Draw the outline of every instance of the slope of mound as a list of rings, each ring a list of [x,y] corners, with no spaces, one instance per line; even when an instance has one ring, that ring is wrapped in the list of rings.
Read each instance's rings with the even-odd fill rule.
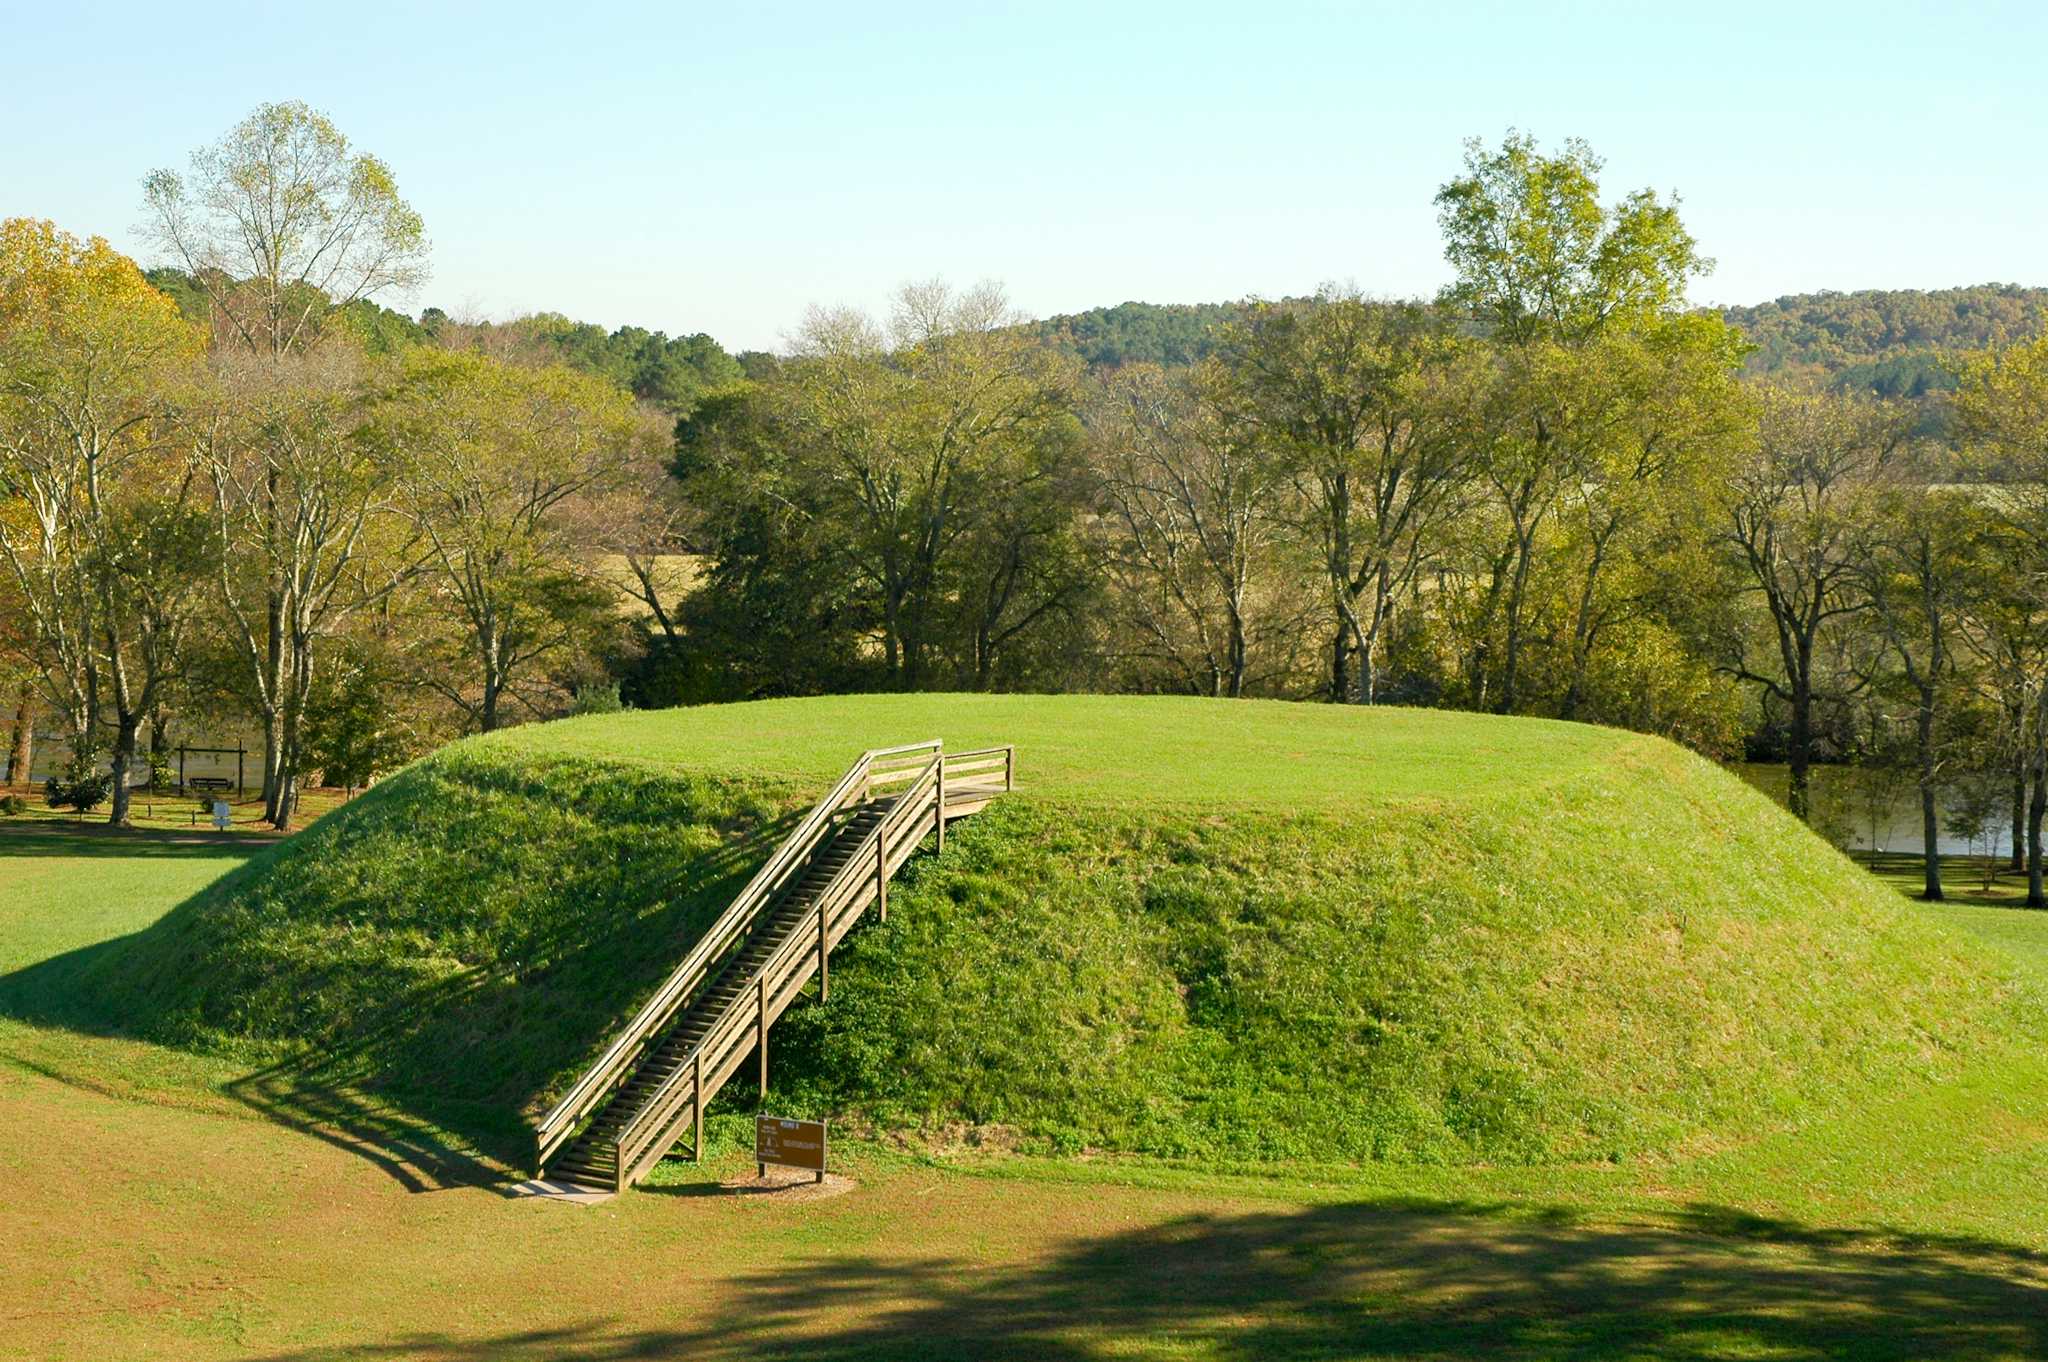
[[[858,931],[834,958],[832,1002],[794,1010],[776,1031],[778,1101],[891,1126],[995,1125],[1036,1147],[1094,1147],[1196,1157],[1544,1161],[1687,1149],[1782,1124],[1871,1085],[1940,1077],[1973,1052],[2011,1044],[2036,1013],[1993,957],[1927,920],[1733,777],[1665,743],[1605,729],[1434,712],[1146,699],[918,696],[790,701],[568,721],[454,745],[223,881],[92,967],[94,988],[125,1025],[185,1044],[320,1059],[329,1078],[363,1084],[480,1134],[546,1102],[648,991],[763,856],[781,827],[862,748],[941,735],[954,747],[1016,742],[1021,789],[914,864],[891,896],[891,920]]]

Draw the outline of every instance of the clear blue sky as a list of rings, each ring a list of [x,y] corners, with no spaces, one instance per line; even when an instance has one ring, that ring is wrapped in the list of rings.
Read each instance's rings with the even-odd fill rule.
[[[391,164],[434,239],[433,281],[400,305],[501,316],[545,308],[604,323],[709,332],[731,347],[774,346],[812,301],[876,306],[905,278],[1003,279],[1018,305],[1041,316],[1130,298],[1171,303],[1302,292],[1335,278],[1384,294],[1430,293],[1444,280],[1431,195],[1458,168],[1462,139],[1523,128],[1550,142],[1581,135],[1608,159],[1607,186],[1679,191],[1688,223],[1720,267],[1696,293],[1702,301],[1751,301],[1818,288],[1931,287],[1992,281],[2048,284],[2048,3],[1619,5],[1257,4],[625,5],[503,2],[486,5],[35,5],[0,21],[8,53],[0,89],[0,215],[34,214],[134,249],[141,175],[185,160],[263,99],[304,98]]]

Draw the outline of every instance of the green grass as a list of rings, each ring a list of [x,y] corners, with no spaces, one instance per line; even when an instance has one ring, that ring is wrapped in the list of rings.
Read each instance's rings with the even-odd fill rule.
[[[201,810],[201,795],[154,794],[140,789],[133,794],[131,825],[136,830],[264,840],[280,835],[263,823],[264,806],[261,798],[246,791],[229,796],[231,824],[226,834],[215,834],[209,812]],[[50,808],[40,787],[0,786],[0,794],[13,794],[23,799],[26,807],[17,815],[0,816],[0,827],[24,826],[83,831],[105,826],[109,808],[104,804],[87,814]],[[347,798],[340,789],[310,788],[302,793],[297,819],[300,827],[342,806]],[[210,810],[212,795],[204,796]]]
[[[862,747],[943,735],[953,748],[1015,741],[1025,777],[1017,797],[960,828],[945,856],[919,862],[893,894],[892,921],[857,934],[835,965],[833,1003],[794,1012],[776,1034],[778,1083],[786,1106],[937,1140],[972,1127],[980,1138],[1039,1152],[1099,1150],[1198,1160],[1436,1163],[1598,1161],[1697,1150],[1797,1123],[1849,1093],[1937,1082],[2010,1043],[2041,1014],[2006,961],[1908,908],[1735,779],[1665,743],[1609,730],[1433,712],[1141,699],[920,696],[779,702],[556,723],[456,745],[213,886],[121,946],[57,958],[0,988],[0,1005],[273,1067],[272,1097],[323,1103],[357,1089],[513,1159],[530,1113],[553,1098],[743,881],[786,821]]]
[[[238,874],[249,848],[0,830],[0,1177],[1,1359],[574,1359],[803,1356],[814,1359],[1456,1359],[2034,1359],[2048,1354],[2048,1064],[2037,1038],[1983,1026],[1898,1068],[1829,1067],[1782,1121],[1735,1122],[1712,1139],[1612,1162],[1367,1162],[1246,1150],[1173,1157],[1098,1152],[1018,1154],[835,1137],[835,1162],[860,1182],[850,1196],[790,1206],[715,1195],[715,1178],[741,1171],[741,1117],[720,1117],[714,1166],[668,1165],[651,1188],[592,1211],[504,1198],[499,1172],[463,1154],[460,1140],[371,1104],[280,1104],[246,1036],[197,1053],[111,1036],[75,996],[81,977],[236,885],[239,900],[302,844],[309,855],[413,847],[378,893],[433,873],[425,848],[476,807],[518,814],[518,829],[549,839],[562,888],[499,872],[543,855],[510,836],[423,887],[544,914],[611,881],[603,861],[684,809],[727,807],[749,824],[816,786],[805,776],[741,786],[586,753],[559,770],[579,807],[550,814],[505,791],[496,759],[394,792],[353,844],[289,843]],[[1462,893],[1503,877],[1544,926],[1521,940],[1583,930],[1564,904],[1529,901],[1564,851],[1517,862],[1487,838],[1547,819],[1567,845],[1619,799],[1687,894],[1712,867],[1738,878],[1688,929],[1757,894],[1741,945],[1760,960],[1784,945],[1769,924],[1790,914],[1824,981],[1845,964],[1822,907],[1895,924],[1879,955],[1932,949],[1930,968],[2048,988],[2048,914],[1963,905],[1866,904],[1780,825],[1762,826],[1688,759],[1611,734],[1578,772],[1607,802],[1562,783],[1526,810],[1486,798],[1377,809],[1374,838],[1437,826],[1442,856],[1466,865]],[[1167,923],[1196,903],[1235,903],[1281,937],[1317,915],[1314,875],[1267,845],[1350,858],[1341,873],[1366,877],[1388,848],[1329,841],[1318,813],[1186,808],[1159,819],[1155,845],[1113,797],[1055,808],[1050,789],[967,824],[891,898],[900,955],[921,956],[924,933],[1000,974],[1070,938],[1069,919],[1149,920],[1103,887],[1128,870],[1175,886]],[[1011,940],[965,919],[1016,920],[1018,903],[990,889],[1017,864],[1042,873],[1054,849],[1069,869],[1035,889]],[[1640,848],[1597,841],[1624,863],[1564,897],[1602,897],[1619,917]],[[835,966],[833,1004],[799,1011],[820,1026],[852,1003],[853,958],[886,942],[871,930]],[[1745,993],[1709,1014],[1735,1040],[1766,1005]],[[1387,871],[1423,886],[1448,872],[1418,850]],[[1272,894],[1248,896],[1236,860],[1278,865]],[[1036,960],[1019,978],[1075,976]],[[1182,899],[1189,879],[1230,888]],[[1672,1013],[1631,1018],[1640,1037]],[[1588,801],[1583,825],[1559,811]]]
[[[962,695],[876,695],[776,701],[623,714],[508,730],[479,741],[483,749],[640,764],[657,769],[792,780],[819,794],[863,749],[941,737],[956,752],[1009,743],[1019,748],[1019,781],[1033,796],[1064,803],[1343,812],[1360,806],[1514,794],[1602,764],[1628,738],[1613,731],[1559,722],[1380,708],[1366,714],[1337,707],[1266,701],[1215,702],[1181,697]]]

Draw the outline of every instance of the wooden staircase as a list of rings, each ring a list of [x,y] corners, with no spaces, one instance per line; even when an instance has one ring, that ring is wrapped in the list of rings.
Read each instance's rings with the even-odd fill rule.
[[[822,999],[829,991],[829,952],[872,906],[886,920],[888,879],[931,836],[942,850],[946,823],[979,810],[1014,786],[1014,749],[1006,747],[951,755],[936,741],[865,753],[800,823],[630,1023],[536,1127],[536,1171],[542,1178],[619,1192],[643,1178],[688,1131],[701,1152],[703,1109],[751,1054],[757,1054],[761,1091],[768,1089],[768,1030],[816,975]]]

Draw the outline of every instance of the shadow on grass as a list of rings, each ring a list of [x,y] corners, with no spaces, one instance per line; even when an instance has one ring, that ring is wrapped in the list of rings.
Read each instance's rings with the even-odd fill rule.
[[[280,840],[276,837],[245,834],[188,833],[110,827],[103,823],[82,825],[39,819],[0,821],[0,859],[23,857],[193,859],[246,859]]]
[[[2005,858],[1952,854],[1940,858],[1946,903],[2040,911],[2026,905],[2027,879],[2025,872],[2012,869]],[[1848,853],[1854,861],[1909,898],[1920,900],[1924,884],[1924,861],[1920,852],[1878,852],[1859,850]]]
[[[1805,1226],[1700,1204],[1658,1223],[1617,1226],[1580,1222],[1567,1210],[1532,1217],[1502,1206],[1406,1200],[1185,1220],[1067,1244],[1040,1261],[1017,1266],[839,1256],[765,1267],[735,1283],[688,1329],[631,1332],[604,1321],[475,1340],[428,1334],[278,1355],[272,1362],[354,1357],[609,1359],[800,1356],[818,1362],[911,1358],[1088,1362],[1149,1352],[1222,1358],[1620,1358],[1943,1359],[2033,1358],[2048,1355],[2048,1262],[2021,1249],[1967,1238],[1889,1236]]]
[[[262,1115],[364,1158],[416,1193],[462,1186],[505,1186],[523,1176],[532,1151],[525,1112],[550,1098],[548,1089],[602,1046],[754,871],[799,815],[791,813],[631,884],[632,903],[552,916],[549,927],[522,933],[512,954],[521,962],[473,967],[421,984],[399,971],[367,975],[357,994],[376,999],[321,1040],[223,1086],[225,1094]],[[218,911],[236,893],[235,877],[261,872],[260,865],[203,889],[140,932],[73,950],[0,976],[0,1016],[89,1035],[135,1039],[204,1051],[216,1041],[195,1019],[152,993],[155,972],[201,968],[242,929]],[[67,855],[247,855],[253,848],[226,840],[196,845],[154,834],[33,832],[11,840]],[[326,985],[329,966],[281,956],[276,967],[306,969],[308,990]],[[92,1085],[90,1073],[48,1073],[49,1078]]]

